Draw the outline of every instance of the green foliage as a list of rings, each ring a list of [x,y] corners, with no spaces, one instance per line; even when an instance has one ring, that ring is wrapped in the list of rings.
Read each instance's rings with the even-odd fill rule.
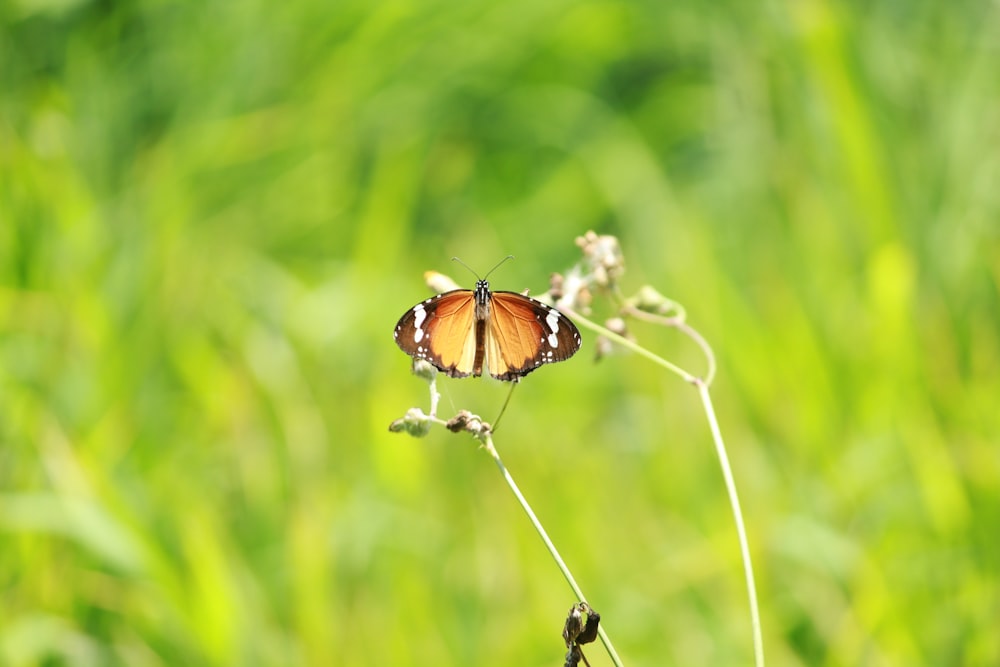
[[[419,441],[386,429],[426,394],[391,338],[394,321],[425,292],[420,272],[436,268],[472,284],[451,255],[484,270],[508,253],[518,256],[490,278],[497,289],[546,289],[548,274],[576,261],[572,238],[590,228],[621,237],[634,289],[646,281],[681,302],[720,360],[714,394],[747,517],[769,660],[782,665],[997,664],[998,601],[1000,297],[997,7],[982,3],[787,3],[589,2],[259,3],[18,0],[0,5],[0,652],[3,665],[552,665],[562,659],[565,611],[575,602],[492,466],[470,439],[437,430]],[[750,630],[737,546],[706,424],[693,389],[632,356],[588,363],[592,339],[575,359],[531,374],[516,391],[495,442],[629,664],[750,664]],[[508,389],[490,380],[442,381],[442,415],[466,407],[491,419]],[[670,359],[696,370],[702,359],[684,339],[639,326],[633,332]]]

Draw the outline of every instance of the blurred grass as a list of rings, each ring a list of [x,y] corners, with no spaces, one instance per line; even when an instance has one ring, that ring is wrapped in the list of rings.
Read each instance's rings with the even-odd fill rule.
[[[575,261],[572,238],[590,227],[621,236],[635,287],[647,280],[681,301],[720,355],[716,397],[749,524],[770,663],[796,665],[997,664],[1000,459],[998,452],[1000,138],[997,9],[985,3],[768,3],[760,5],[638,2],[460,3],[160,3],[21,0],[0,5],[0,659],[4,665],[556,664],[561,658],[560,625],[573,600],[482,451],[442,432],[418,442],[387,434],[386,424],[426,397],[389,333],[401,312],[424,295],[424,269],[453,271],[452,254],[481,269],[509,252],[518,258],[492,277],[496,288],[543,290],[549,273]],[[704,420],[691,390],[630,357],[590,364],[591,340],[577,359],[530,376],[518,390],[497,444],[629,664],[748,664],[752,648],[736,544]],[[442,407],[495,413],[507,390],[494,382],[447,381]],[[652,346],[694,368],[700,359],[676,337],[638,328]]]

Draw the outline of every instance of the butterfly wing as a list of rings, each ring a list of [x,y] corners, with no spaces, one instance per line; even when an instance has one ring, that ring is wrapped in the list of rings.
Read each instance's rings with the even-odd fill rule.
[[[492,293],[490,315],[484,342],[486,367],[492,376],[501,380],[512,380],[522,377],[544,364],[568,359],[580,348],[581,338],[577,327],[564,315],[554,308],[537,300],[517,293],[500,291]]]
[[[451,377],[465,377],[473,372],[476,349],[475,330],[475,302],[472,290],[455,290],[437,295],[419,303],[405,313],[396,325],[393,338],[401,349],[415,359],[424,359]]]

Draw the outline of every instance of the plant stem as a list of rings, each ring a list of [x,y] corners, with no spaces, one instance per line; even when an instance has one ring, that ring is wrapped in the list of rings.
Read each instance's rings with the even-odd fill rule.
[[[736,527],[744,568],[749,601],[756,667],[764,667],[764,658],[760,619],[751,558],[742,513],[734,480],[722,436],[720,431],[707,385],[700,381],[696,382],[709,423],[726,486]]]
[[[621,336],[567,308],[563,308],[564,312],[582,325],[639,354],[697,386],[709,424],[730,502],[740,548],[747,588],[750,609],[755,661],[755,667],[764,667],[764,654],[759,611],[752,565],[746,532],[734,479],[710,395],[709,384],[715,369],[714,356],[705,340],[693,329],[684,324],[682,330],[696,341],[708,353],[709,373],[704,380],[669,362],[634,342]],[[677,322],[669,322],[669,326],[679,326]]]
[[[699,380],[697,376],[666,360],[636,343],[590,320],[569,308],[559,307],[563,312],[577,322],[618,344],[646,358],[656,364],[678,375],[691,384]]]
[[[503,463],[494,445],[490,434],[486,433],[481,439],[486,449],[493,458],[502,475],[534,527],[579,601],[586,601],[586,598],[555,546]],[[621,660],[617,654],[607,634],[603,625],[598,625],[598,634],[616,667],[623,667]]]

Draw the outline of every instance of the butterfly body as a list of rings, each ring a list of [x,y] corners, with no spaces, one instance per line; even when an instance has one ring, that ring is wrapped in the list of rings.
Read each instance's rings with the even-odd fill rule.
[[[554,308],[535,299],[513,292],[501,291],[491,292],[487,280],[478,280],[474,290],[455,290],[439,294],[419,303],[405,313],[396,325],[394,337],[398,346],[415,359],[424,359],[451,377],[481,376],[484,369],[495,378],[508,381],[516,380],[544,364],[568,359],[579,349],[581,342],[579,331],[567,317]]]

